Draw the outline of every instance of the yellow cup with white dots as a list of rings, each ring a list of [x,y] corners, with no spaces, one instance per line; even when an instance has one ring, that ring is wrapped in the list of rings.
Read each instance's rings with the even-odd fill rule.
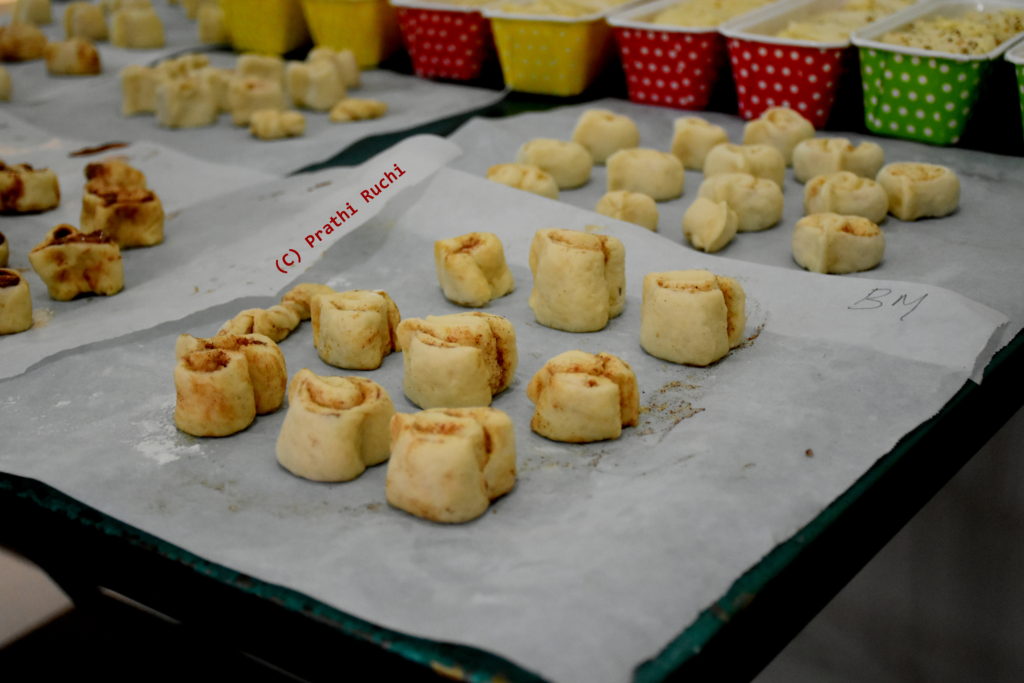
[[[565,16],[520,14],[502,9],[484,8],[484,17],[489,17],[506,86],[511,89],[524,92],[562,96],[572,96],[583,92],[599,73],[610,55],[613,47],[611,30],[605,19],[607,12],[598,12],[576,16]]]

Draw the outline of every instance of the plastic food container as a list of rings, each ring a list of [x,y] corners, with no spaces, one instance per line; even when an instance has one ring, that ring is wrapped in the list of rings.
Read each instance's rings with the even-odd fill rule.
[[[797,110],[817,128],[824,126],[832,109],[842,77],[857,76],[851,61],[857,55],[849,39],[827,42],[781,38],[773,35],[786,28],[790,21],[806,19],[810,13],[840,8],[847,0],[784,0],[722,24],[718,30],[725,36],[735,82],[740,115],[746,119],[756,118],[767,108],[785,106]]]
[[[865,125],[871,132],[940,145],[955,144],[959,139],[971,115],[983,82],[995,62],[1022,34],[1018,34],[987,53],[979,55],[965,55],[927,50],[883,43],[876,40],[886,33],[917,20],[940,16],[955,17],[972,10],[995,11],[1006,9],[1024,9],[1024,3],[941,1],[914,6],[853,34],[853,41],[859,50],[864,93]]]
[[[611,10],[573,17],[521,14],[485,7],[483,14],[490,20],[506,86],[517,91],[560,96],[569,96],[581,93],[594,79],[601,70],[611,53],[612,41],[611,29],[605,19]]]
[[[487,58],[494,53],[494,43],[489,21],[483,16],[482,7],[430,2],[415,0],[391,0],[397,11],[398,23],[403,41],[411,57],[415,73],[421,77],[471,80],[479,76]]]
[[[400,41],[395,8],[388,4],[387,0],[302,0],[302,9],[316,45],[337,50],[349,49],[353,52],[360,68],[372,68],[393,52],[399,46]]]
[[[1018,86],[1022,123],[1022,130],[1024,130],[1024,39],[1013,48],[1007,52],[1006,59],[1014,65],[1016,73]]]
[[[225,22],[230,33],[232,45],[238,51],[280,55],[308,43],[309,33],[299,0],[220,0],[225,16]]]

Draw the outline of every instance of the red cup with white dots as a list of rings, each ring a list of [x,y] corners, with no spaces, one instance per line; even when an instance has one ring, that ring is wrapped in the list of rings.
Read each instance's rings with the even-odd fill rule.
[[[608,19],[608,23],[613,27],[620,57],[627,80],[629,98],[634,102],[687,109],[698,110],[706,108],[716,81],[725,65],[726,48],[724,39],[715,26],[681,26],[651,23],[661,11],[679,4],[679,0],[660,0],[613,14]]]
[[[828,119],[843,79],[859,79],[856,56],[848,31],[882,19],[881,10],[866,11],[855,21],[846,0],[783,0],[723,24],[718,28],[725,37],[737,94],[739,113],[744,119],[753,119],[771,107],[789,107],[799,112],[817,128],[823,127]],[[783,37],[777,34],[795,28],[801,38]]]
[[[736,85],[739,113],[743,119],[755,119],[765,110],[774,107],[786,107],[796,110],[818,128],[824,127],[832,108],[844,70],[844,63],[850,48],[823,48],[815,46],[770,43],[729,37],[727,45]]]
[[[494,55],[494,42],[489,20],[482,15],[479,7],[412,0],[390,0],[397,10],[399,28],[406,48],[410,55],[415,73],[423,78],[441,78],[457,80],[473,80],[479,76],[487,59]]]

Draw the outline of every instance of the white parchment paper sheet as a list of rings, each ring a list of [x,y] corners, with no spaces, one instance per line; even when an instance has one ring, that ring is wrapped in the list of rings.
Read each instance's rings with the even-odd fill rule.
[[[520,475],[516,488],[475,522],[451,527],[429,523],[386,506],[383,465],[348,484],[319,484],[292,477],[275,463],[274,445],[285,411],[260,418],[246,431],[226,439],[194,439],[173,428],[173,345],[178,332],[212,335],[240,301],[46,363],[22,377],[0,382],[0,469],[42,480],[85,502],[215,562],[294,589],[370,621],[411,634],[485,648],[556,681],[624,681],[638,663],[656,654],[741,574],[819,513],[911,429],[932,415],[962,386],[977,356],[1005,318],[956,294],[927,286],[906,286],[927,297],[910,315],[896,309],[850,310],[866,292],[891,282],[814,276],[699,254],[632,226],[445,169],[427,182],[398,196],[373,220],[346,234],[302,278],[342,288],[384,288],[394,297],[404,317],[457,312],[435,285],[433,240],[483,228],[501,235],[518,288],[485,309],[509,317],[516,326],[520,362],[515,382],[493,402],[516,423]],[[527,253],[534,230],[551,225],[579,229],[595,222],[624,241],[627,252],[627,304],[624,314],[599,333],[569,334],[535,324],[527,304],[530,287]],[[647,271],[708,266],[739,279],[748,293],[748,342],[708,369],[679,366],[650,357],[639,348],[640,282]],[[644,409],[640,424],[615,441],[576,446],[551,442],[530,433],[526,383],[548,358],[570,348],[613,352],[629,362],[638,375]],[[322,364],[313,348],[308,324],[281,343],[291,374],[306,366],[321,374],[361,374],[382,383],[402,412],[415,410],[401,390],[402,354],[392,354],[376,372],[349,373]]]
[[[1024,261],[1024,159],[965,150],[930,146],[909,141],[821,130],[818,136],[844,136],[856,144],[867,139],[881,144],[888,162],[917,161],[950,166],[961,179],[960,209],[948,218],[904,222],[890,216],[881,225],[886,237],[885,261],[873,271],[841,276],[845,278],[890,279],[945,287],[1009,315],[1011,321],[993,344],[992,354],[1007,343],[1024,327],[1024,297],[1020,297]],[[514,161],[518,146],[535,137],[550,137],[569,140],[579,116],[589,108],[604,108],[632,117],[639,127],[642,147],[670,150],[675,118],[697,115],[725,128],[732,142],[741,143],[744,123],[738,116],[708,112],[694,112],[635,104],[622,100],[608,99],[589,103],[499,119],[474,118],[450,137],[467,152],[452,165],[482,178],[490,165]],[[717,255],[803,272],[791,257],[792,228],[803,213],[803,185],[795,181],[789,168],[784,189],[785,205],[783,218],[776,227],[762,232],[738,234],[735,240]],[[684,197],[659,204],[659,235],[689,248],[681,229],[682,216],[697,195],[703,174],[687,169]],[[580,189],[561,191],[560,200],[592,211],[606,190],[606,168],[596,165],[590,182]],[[990,354],[981,359],[977,380]]]
[[[153,143],[139,143],[95,157],[69,158],[65,147],[35,150],[18,158],[39,167],[52,167],[59,175],[63,198],[58,209],[40,214],[0,218],[0,229],[11,243],[10,267],[19,268],[29,282],[37,324],[28,331],[0,339],[0,378],[17,374],[51,354],[85,344],[137,331],[240,297],[271,294],[311,264],[320,254],[308,248],[304,236],[318,229],[350,201],[359,212],[344,227],[351,228],[370,217],[395,194],[420,181],[460,152],[456,146],[436,136],[420,136],[408,139],[356,168],[334,168],[270,182],[266,173],[202,162]],[[78,227],[86,163],[109,154],[122,155],[147,175],[148,186],[160,195],[166,211],[164,243],[148,248],[124,250],[125,288],[113,297],[89,296],[62,303],[49,298],[45,285],[30,267],[28,253],[54,225],[64,221]],[[361,200],[359,191],[376,183],[395,163],[408,172],[370,204]],[[275,259],[292,249],[306,258],[294,268],[275,268]]]
[[[490,105],[502,98],[503,92],[448,83],[440,83],[383,70],[363,71],[363,86],[352,91],[352,97],[379,99],[387,103],[390,111],[380,119],[340,124],[330,123],[327,114],[304,111],[307,127],[303,137],[273,141],[259,141],[251,136],[247,127],[235,127],[225,113],[214,126],[189,129],[166,129],[159,126],[153,115],[121,116],[120,69],[129,64],[150,64],[171,54],[209,49],[198,44],[196,24],[188,21],[179,7],[169,7],[154,2],[168,30],[168,47],[160,50],[129,50],[99,43],[104,73],[95,77],[58,77],[48,75],[43,60],[7,65],[13,84],[13,101],[0,104],[0,111],[9,112],[60,137],[86,140],[92,144],[111,141],[154,141],[203,159],[284,174],[329,158],[365,137],[406,129]],[[225,51],[209,52],[212,65],[233,69],[237,55]],[[62,27],[44,27],[53,39],[63,39]],[[63,7],[55,4],[55,12],[63,13]]]

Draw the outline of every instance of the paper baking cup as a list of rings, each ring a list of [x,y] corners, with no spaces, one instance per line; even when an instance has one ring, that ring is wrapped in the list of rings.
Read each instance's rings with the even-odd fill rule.
[[[414,0],[392,0],[392,4],[397,8],[398,22],[403,42],[411,57],[415,73],[422,77],[470,80],[478,77],[487,58],[494,53],[494,42],[489,22],[483,15],[479,7],[469,7],[436,3],[421,3]]]
[[[281,55],[309,42],[309,33],[299,0],[220,0],[225,16],[225,22],[230,34],[233,47],[238,51]]]
[[[395,9],[385,0],[302,0],[302,8],[316,45],[337,50],[352,50],[360,68],[371,68],[391,54],[400,45],[400,39]]]
[[[679,0],[660,0],[656,2],[609,15],[608,22],[613,28],[619,55],[626,76],[629,99],[635,102],[689,109],[704,109],[707,105],[715,82],[725,58],[725,41],[715,28],[701,27],[682,27],[653,24],[646,20],[662,9],[678,4]]]
[[[954,17],[970,10],[993,11],[1012,8],[1022,9],[1022,5],[1009,3],[929,2],[908,9],[853,34],[853,41],[859,50],[864,94],[865,124],[871,132],[939,145],[955,144],[959,140],[972,113],[983,83],[996,61],[1020,35],[1011,38],[995,49],[982,55],[961,55],[880,43],[875,38],[918,19],[939,16]]]
[[[517,91],[560,96],[569,96],[581,93],[594,79],[601,70],[611,52],[611,29],[605,20],[606,12],[576,17],[565,17],[516,14],[485,8],[484,14],[490,21],[506,86]]]
[[[718,30],[726,37],[729,57],[736,86],[739,114],[746,119],[754,119],[768,108],[784,106],[797,110],[817,128],[822,128],[828,119],[842,80],[858,75],[852,64],[857,54],[849,40],[822,42],[780,38],[772,35],[786,27],[791,20],[805,19],[810,13],[841,7],[847,0],[785,0],[722,24]]]

